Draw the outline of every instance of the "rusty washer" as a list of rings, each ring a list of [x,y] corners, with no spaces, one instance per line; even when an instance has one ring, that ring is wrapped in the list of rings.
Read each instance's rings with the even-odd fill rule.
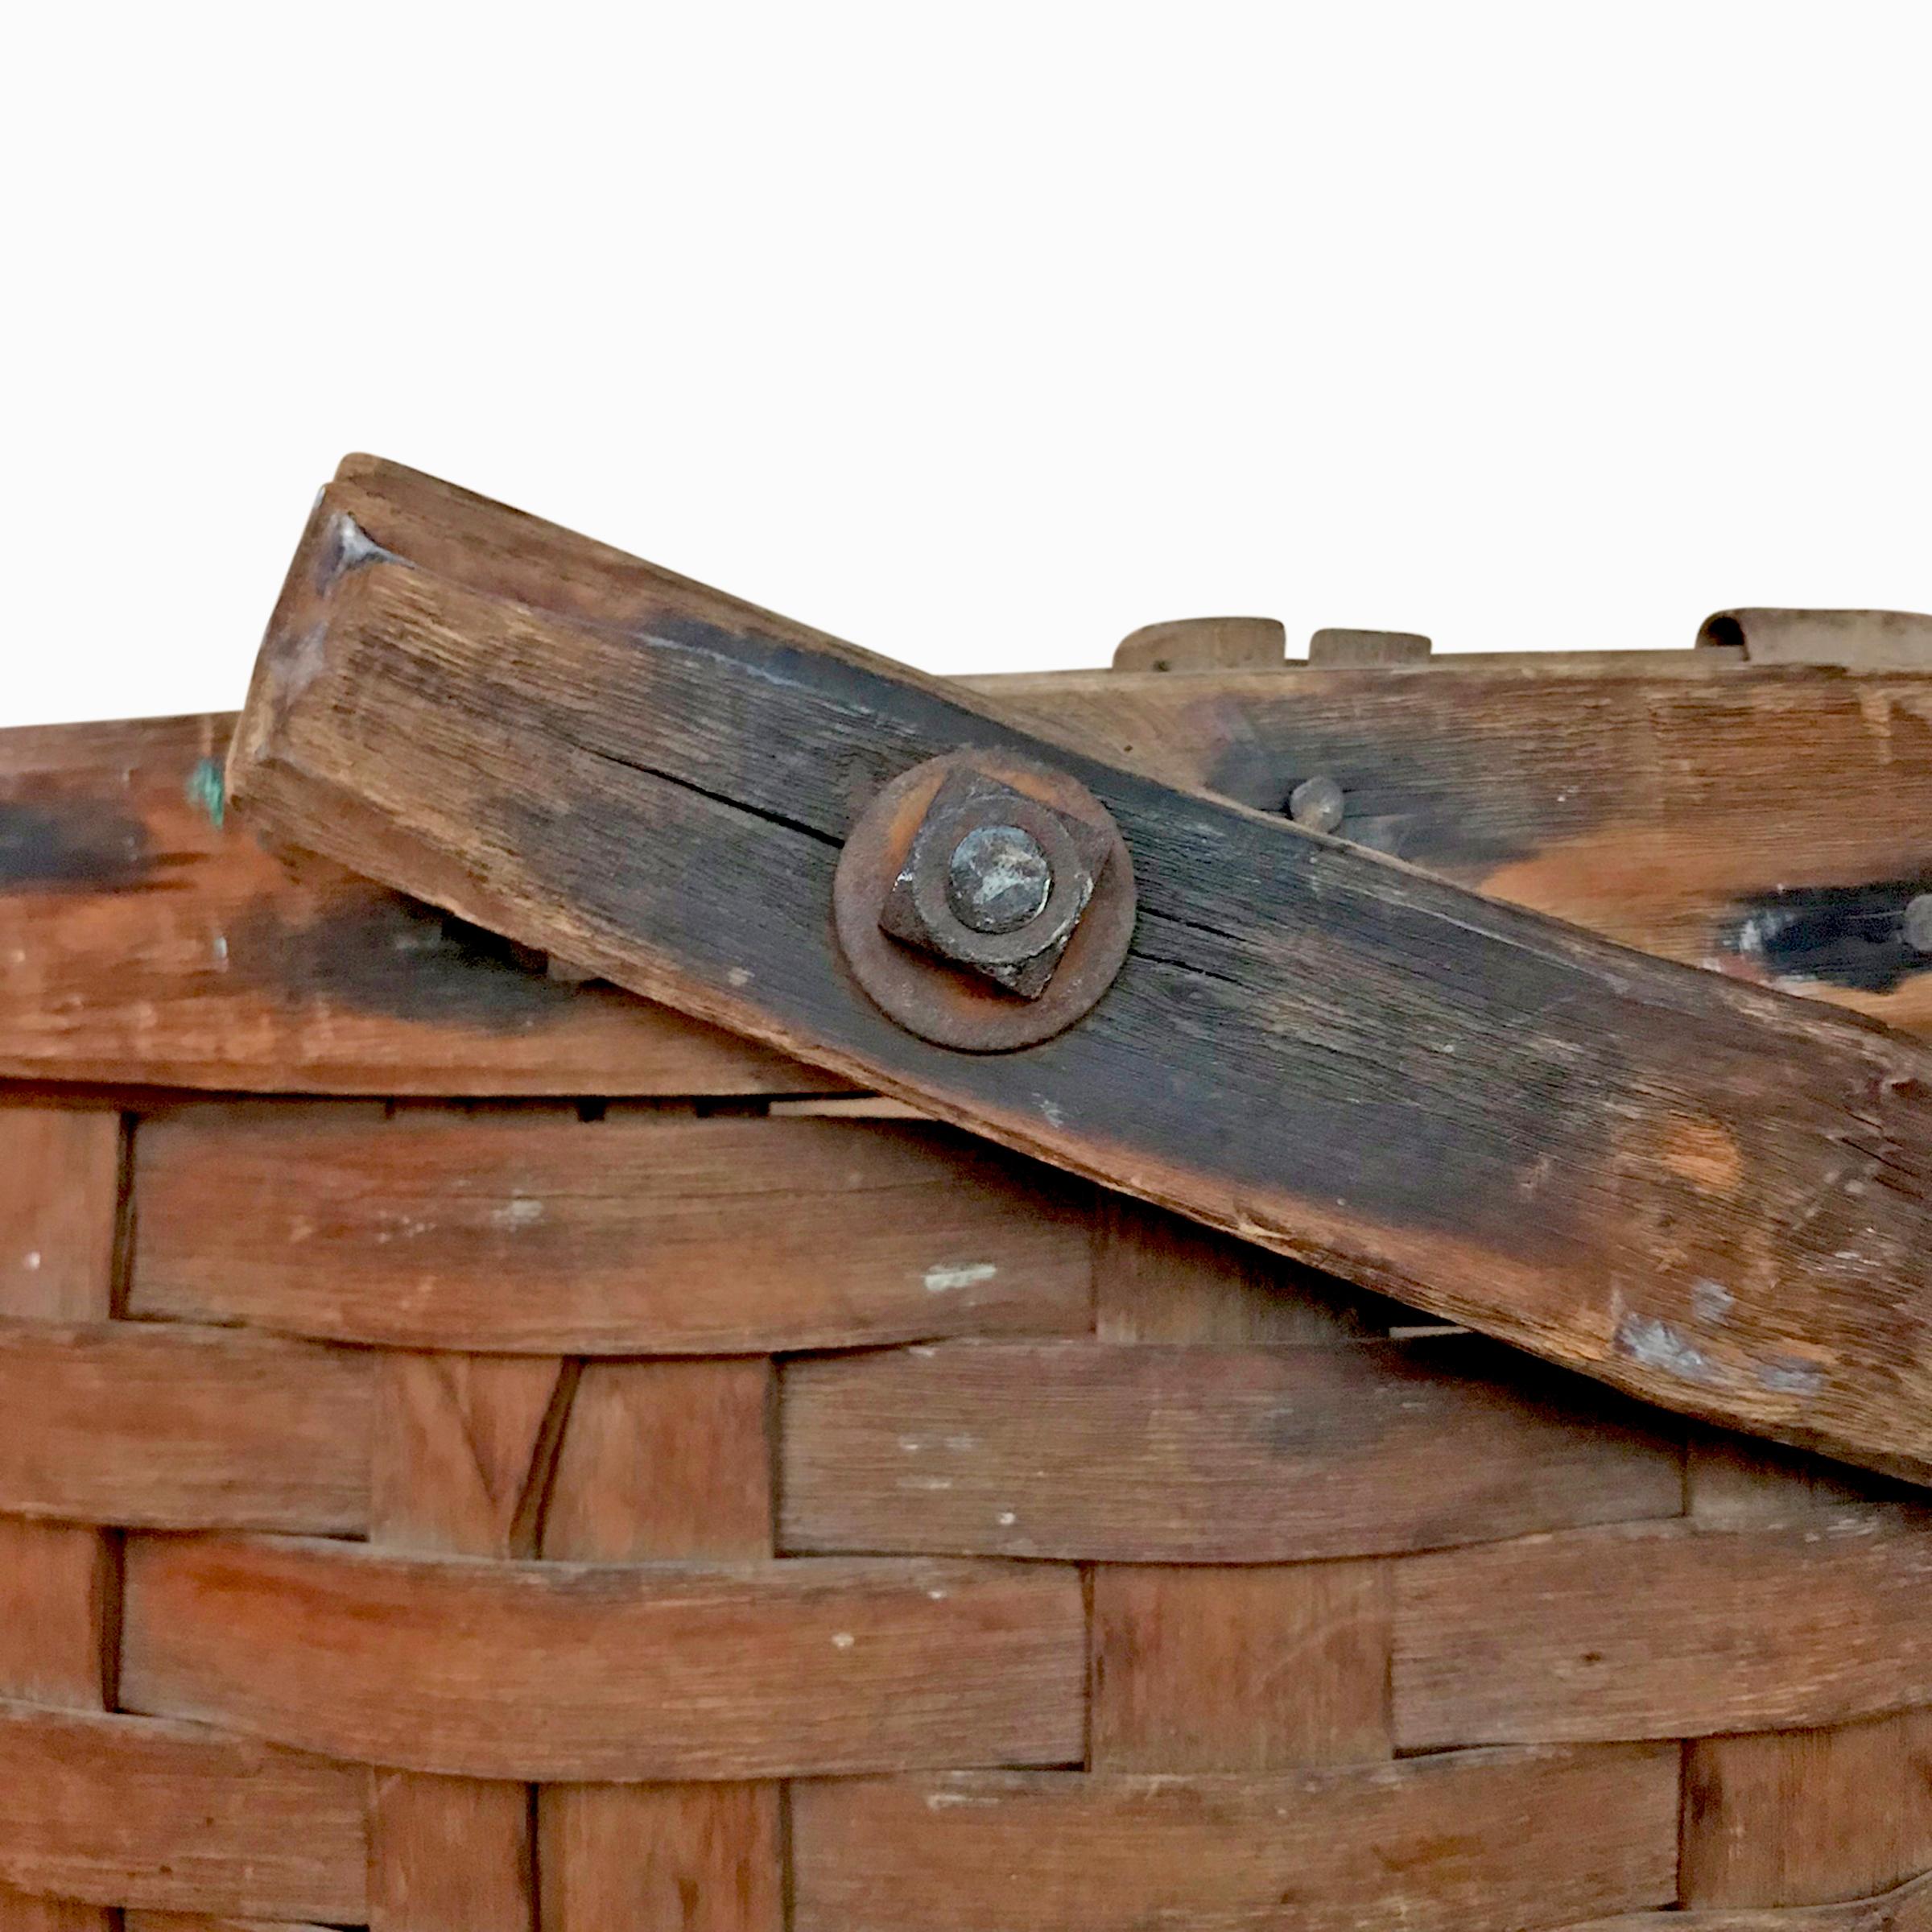
[[[1135,899],[1131,862],[1113,819],[1085,788],[1063,774],[991,752],[955,753],[917,766],[886,788],[861,816],[843,852],[835,883],[835,918],[843,952],[866,993],[896,1022],[918,1036],[966,1051],[1008,1051],[1051,1038],[1088,1012],[1120,971],[1133,927]]]

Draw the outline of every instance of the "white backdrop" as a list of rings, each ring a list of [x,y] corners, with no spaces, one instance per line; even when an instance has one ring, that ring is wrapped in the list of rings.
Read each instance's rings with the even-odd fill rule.
[[[313,489],[348,448],[371,448],[523,505],[889,653],[938,670],[1100,663],[1120,634],[1154,618],[1225,612],[1431,632],[1441,649],[1682,646],[1707,610],[1736,601],[1930,606],[1927,10],[1909,4],[1633,3],[919,6],[34,7],[9,21],[3,87],[6,597],[0,723],[231,707]]]

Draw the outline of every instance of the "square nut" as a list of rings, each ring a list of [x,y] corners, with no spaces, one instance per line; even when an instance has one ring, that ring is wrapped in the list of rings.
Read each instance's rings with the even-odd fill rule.
[[[952,773],[934,795],[881,909],[878,924],[890,937],[985,977],[1022,999],[1035,1000],[1045,991],[1085,910],[1110,853],[1110,833],[985,774],[963,769]]]

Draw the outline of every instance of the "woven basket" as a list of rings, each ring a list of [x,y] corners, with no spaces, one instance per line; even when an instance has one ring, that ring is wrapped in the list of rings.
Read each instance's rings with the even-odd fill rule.
[[[1501,1931],[1616,1922],[1872,1931],[1932,1924],[1932,1902],[1906,1882],[1932,1860],[1932,1531],[1877,1480],[1682,1426],[1461,1333],[982,1147],[744,1044],[588,986],[320,866],[288,873],[217,825],[220,720],[14,734],[6,756],[0,1001],[0,1927],[156,1932],[254,1923],[459,1932],[682,1927],[712,1932]]]

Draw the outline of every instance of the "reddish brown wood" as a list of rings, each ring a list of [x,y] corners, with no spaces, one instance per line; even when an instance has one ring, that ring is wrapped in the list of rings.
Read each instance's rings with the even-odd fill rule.
[[[287,865],[269,857],[221,812],[221,773],[233,719],[203,717],[0,732],[0,915],[10,956],[0,990],[0,1075],[262,1091],[453,1094],[824,1092],[828,1076],[604,988],[547,983],[541,965],[312,857]]]
[[[772,1369],[769,1359],[595,1363],[586,1365],[571,1407],[545,1519],[543,1554],[555,1559],[616,1562],[668,1558],[733,1561],[770,1556],[773,1548]]]
[[[1667,1747],[1636,1745],[1561,1752],[1459,1753],[1378,1767],[1259,1777],[1136,1777],[1007,1773],[801,1785],[793,1793],[797,1932],[1140,1932],[1150,1926],[1184,1926],[1199,1932],[1347,1932],[1399,1925],[1407,1932],[1504,1932],[1654,1904],[1673,1896],[1676,1858],[1677,1752]]]
[[[577,1371],[551,1359],[398,1353],[378,1356],[378,1399],[374,1436],[370,1531],[372,1541],[399,1550],[502,1558],[534,1555],[556,1447]]]
[[[1390,1636],[1387,1564],[1363,1561],[1236,1567],[1100,1565],[1092,1576],[1093,1680],[1089,1765],[1098,1771],[1261,1773],[1306,1765],[1356,1765],[1390,1755],[1387,1684]]]
[[[1153,1344],[1327,1344],[1371,1336],[1409,1317],[1399,1307],[1241,1241],[1119,1195],[1101,1195],[1094,1212],[1095,1315],[1097,1334],[1109,1342]]]
[[[1393,1714],[1397,1745],[1412,1749],[1480,1742],[1697,1736],[1833,1724],[1932,1701],[1932,1625],[1922,1612],[1932,1570],[1932,1530],[1920,1512],[1871,1510],[1786,1527],[1724,1531],[1692,1523],[1625,1525],[1411,1558],[1396,1569]]]
[[[500,1559],[532,1555],[541,1532],[541,1514],[576,1369],[552,1359],[386,1353],[380,1356],[372,1452],[371,1542],[386,1549]],[[377,1769],[369,1779],[370,1932],[532,1932],[536,1915],[531,1793],[526,1784]]]
[[[1932,1711],[1919,1709],[1835,1728],[1695,1740],[1686,1748],[1681,1897],[1693,1905],[1762,1906],[1825,1904],[1879,1893],[1932,1867]]]
[[[199,1718],[334,1756],[447,1774],[570,1781],[822,1775],[970,1761],[1059,1763],[1078,1759],[1084,1736],[1085,1624],[1077,1575],[1069,1568],[891,1559],[650,1567],[550,1563],[497,1564],[388,1554],[351,1545],[290,1538],[139,1538],[128,1544],[122,1695],[130,1707]]]
[[[112,1311],[122,1150],[122,1121],[110,1109],[0,1104],[0,1316],[45,1322],[104,1320]],[[112,1638],[119,1584],[117,1554],[111,1542],[90,1526],[0,1517],[0,1695],[52,1706],[97,1711],[109,1702],[114,1666]],[[0,1923],[10,1932],[110,1932],[110,1921],[97,1905],[10,1893],[0,1904]],[[0,1465],[39,1459],[43,1447],[41,1391],[30,1383],[0,1395]],[[0,1505],[20,1506],[20,1486],[0,1480]]]
[[[1501,1379],[1511,1364],[1472,1336],[1420,1342],[1279,1349],[1118,1347],[1087,1342],[968,1343],[791,1363],[783,1370],[782,1527],[787,1549],[819,1551],[882,1550],[1142,1562],[1248,1563],[1377,1554],[1511,1536],[1534,1529],[1674,1515],[1682,1509],[1682,1468],[1676,1447],[1584,1384],[1546,1377],[1528,1393]]]
[[[273,1528],[328,1533],[362,1530],[369,1518],[368,1449],[372,1364],[366,1355],[228,1330],[120,1322],[76,1324],[0,1319],[0,1414],[31,1418],[31,1426],[0,1430],[0,1508],[32,1516],[159,1528]]]
[[[361,1773],[351,1768],[283,1752],[197,1727],[122,1716],[0,1706],[0,1885],[93,1903],[290,1920],[362,1923],[367,1899]]]
[[[1835,1905],[1761,1909],[1713,1908],[1621,1915],[1565,1929],[1567,1932],[1932,1932],[1932,1874],[1873,1897]]]
[[[771,1372],[768,1360],[591,1364],[576,1393],[545,1527],[544,1554],[555,1558],[600,1561],[757,1560],[773,1550]],[[678,1926],[681,1932],[782,1932],[786,1919],[782,1788],[772,1782],[715,1781],[701,1784],[550,1785],[539,1792],[538,1811],[545,1932],[598,1932],[615,1926]]]
[[[460,1115],[411,1108],[390,1121],[312,1108],[189,1108],[142,1128],[138,1173],[138,1224],[131,1305],[137,1314],[249,1322],[311,1335],[414,1347],[599,1354],[758,1352],[963,1333],[1065,1332],[1089,1325],[1088,1191],[937,1126],[832,1120],[699,1119],[686,1112],[621,1113],[592,1124],[560,1113]]]

